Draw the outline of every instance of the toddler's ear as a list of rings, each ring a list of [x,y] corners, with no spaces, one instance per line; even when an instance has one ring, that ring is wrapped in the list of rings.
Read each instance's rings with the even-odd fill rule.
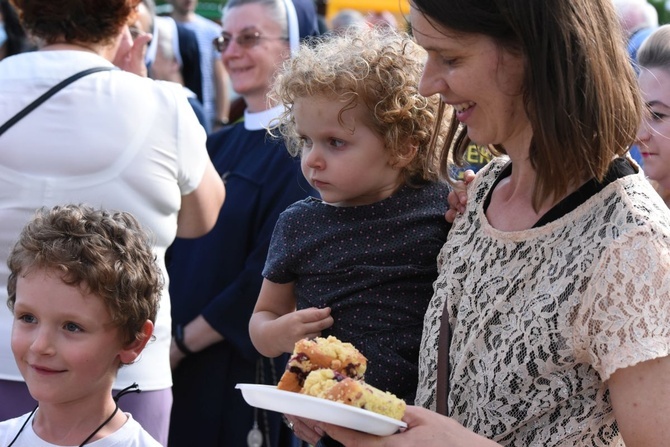
[[[418,151],[418,145],[413,143],[409,143],[402,149],[397,153],[392,162],[393,167],[400,169],[405,168],[413,160],[416,155]]]
[[[122,364],[131,364],[137,359],[152,336],[154,327],[153,323],[148,319],[143,325],[140,332],[140,337],[123,348],[118,354]]]

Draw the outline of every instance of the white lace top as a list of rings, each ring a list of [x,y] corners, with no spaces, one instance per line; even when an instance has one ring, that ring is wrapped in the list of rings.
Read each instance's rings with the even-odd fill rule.
[[[467,211],[456,221],[438,258],[440,274],[434,286],[435,292],[424,320],[416,404],[436,410],[437,353],[440,318],[445,300],[449,308],[451,325],[449,415],[479,434],[509,446],[622,446],[605,381],[618,369],[670,354],[670,211],[641,173],[620,178],[571,212],[543,226],[523,231],[503,232],[490,226],[482,208],[484,199],[507,159],[498,159],[481,172],[469,188]]]

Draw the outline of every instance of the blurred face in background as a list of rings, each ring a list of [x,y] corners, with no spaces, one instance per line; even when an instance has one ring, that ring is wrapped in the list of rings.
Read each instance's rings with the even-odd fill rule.
[[[194,12],[198,4],[198,0],[170,0],[170,2],[176,12],[181,15],[186,15]]]
[[[223,35],[229,39],[227,46],[222,49],[221,56],[224,65],[229,75],[233,89],[244,98],[250,112],[259,112],[270,108],[266,98],[275,72],[282,62],[288,58],[290,54],[288,41],[280,24],[272,17],[267,9],[259,4],[252,3],[234,7],[228,11],[222,21]]]
[[[643,98],[647,106],[648,112],[644,116],[637,137],[640,151],[643,158],[644,171],[649,178],[658,182],[665,188],[670,188],[670,71],[660,68],[642,68],[638,79]]]

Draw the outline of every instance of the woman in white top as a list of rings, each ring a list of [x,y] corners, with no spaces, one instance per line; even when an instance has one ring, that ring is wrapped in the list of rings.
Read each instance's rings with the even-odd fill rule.
[[[65,87],[0,136],[0,261],[0,301],[5,301],[8,271],[4,261],[21,228],[39,207],[71,202],[131,212],[155,236],[155,254],[163,272],[165,251],[176,236],[197,237],[209,231],[214,224],[225,195],[223,183],[210,162],[205,145],[206,136],[179,86],[157,82],[119,69],[87,75]],[[0,123],[4,123],[43,92],[73,74],[92,67],[113,67],[112,59],[137,68],[142,64],[141,46],[147,43],[148,35],[119,48],[128,32],[126,24],[133,22],[138,0],[15,1],[25,27],[46,44],[38,51],[9,57],[0,64]],[[137,381],[143,393],[127,396],[121,405],[162,444],[166,443],[172,398],[169,353],[171,337],[170,305],[167,277],[153,339],[136,363],[121,369],[114,387],[119,390]],[[33,406],[9,348],[11,314],[5,305],[0,307],[0,420],[18,416]]]

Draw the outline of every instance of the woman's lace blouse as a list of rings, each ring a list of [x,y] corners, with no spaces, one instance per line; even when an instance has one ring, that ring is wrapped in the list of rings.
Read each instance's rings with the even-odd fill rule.
[[[481,204],[506,161],[500,158],[481,171],[469,189],[469,200],[465,214],[457,219],[438,258],[440,273],[434,285],[435,292],[425,317],[420,359],[417,404],[435,410],[439,320],[446,300],[451,328],[449,415],[476,432],[504,445],[527,446],[623,446],[610,405],[606,382],[614,371],[651,359],[667,356],[670,350],[670,212],[641,173],[617,179],[567,215],[540,227],[522,231],[504,232],[490,227]]]

